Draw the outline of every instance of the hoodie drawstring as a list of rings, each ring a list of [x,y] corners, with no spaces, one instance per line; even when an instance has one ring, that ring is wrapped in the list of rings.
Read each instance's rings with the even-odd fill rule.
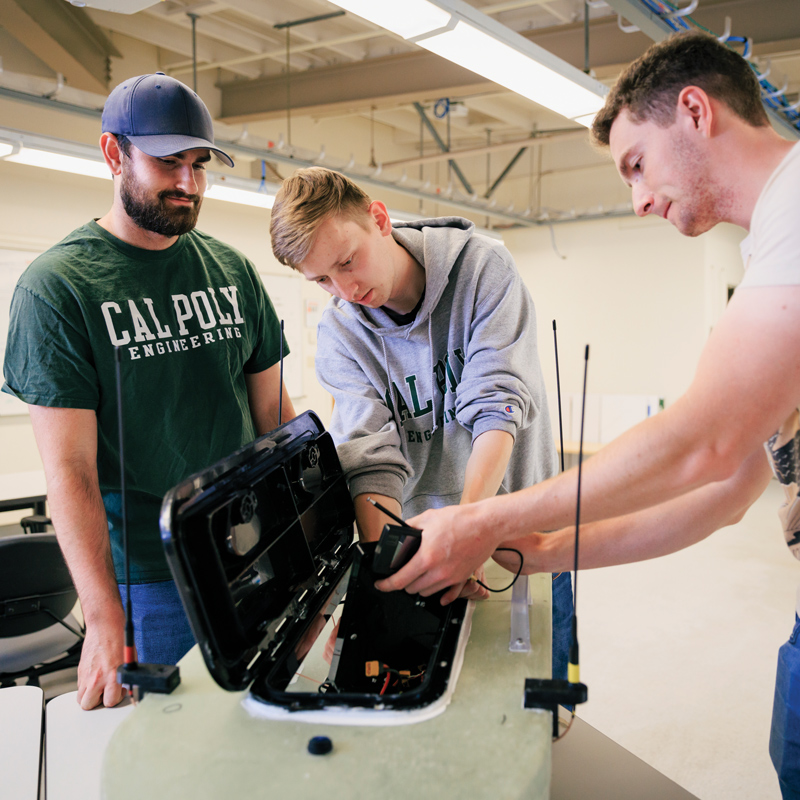
[[[430,368],[429,372],[431,383],[431,391],[433,419],[432,434],[438,430],[437,401],[436,375],[434,369],[434,353],[432,335],[432,318],[433,312],[428,314],[428,347],[430,362]]]

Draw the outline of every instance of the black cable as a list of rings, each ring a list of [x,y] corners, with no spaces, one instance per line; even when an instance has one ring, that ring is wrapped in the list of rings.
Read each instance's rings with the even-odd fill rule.
[[[283,365],[284,359],[284,320],[280,319],[280,365],[279,388],[279,402],[278,407],[279,413],[278,426],[282,425],[282,405],[283,383],[283,377],[284,369]]]
[[[558,357],[556,319],[552,323],[553,327],[555,354],[555,362],[557,385],[558,416],[559,422],[560,452],[560,456],[561,472],[563,473],[565,469],[563,429],[560,382],[559,363]]]
[[[489,591],[493,593],[499,593],[504,592],[512,588],[521,574],[524,564],[524,556],[520,551],[514,548],[500,547],[496,551],[504,551],[515,552],[520,557],[520,563],[516,575],[509,585],[501,589],[494,589],[488,586],[484,583],[476,578],[475,577],[476,583]]]

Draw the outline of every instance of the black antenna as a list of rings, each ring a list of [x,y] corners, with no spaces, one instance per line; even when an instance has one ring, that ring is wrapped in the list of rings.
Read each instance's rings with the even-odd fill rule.
[[[577,584],[579,541],[581,483],[585,412],[589,348],[586,344],[579,452],[574,565],[575,572],[574,587],[574,606],[572,620],[571,640],[568,665],[568,681],[554,679],[548,680],[527,678],[525,683],[523,704],[525,708],[537,708],[551,711],[553,722],[553,738],[558,739],[558,705],[573,706],[585,702],[588,697],[588,688],[579,681],[579,652],[577,636]],[[556,340],[556,364],[558,388],[559,424],[561,430],[560,382],[558,378],[558,357]],[[561,466],[564,471],[563,432],[561,442]],[[556,336],[556,324],[553,320],[554,340]]]
[[[370,497],[367,497],[368,502],[369,502],[400,525],[408,527],[407,523],[401,518]]]
[[[584,380],[583,387],[579,451],[575,533],[573,595],[572,639],[570,649],[568,667],[568,681],[573,684],[579,684],[580,680],[579,657],[579,648],[577,636],[577,586],[579,562],[579,539],[581,492],[582,466],[586,396],[589,350],[589,346],[587,343],[585,350]]]
[[[553,327],[555,352],[555,361],[557,385],[557,397],[559,425],[560,447],[560,456],[561,472],[565,472],[564,448],[561,395],[559,367],[557,339],[556,326],[555,318],[552,323]]]
[[[279,398],[278,411],[279,409],[278,428],[282,423],[282,404],[283,386],[284,342],[284,320],[280,319],[280,355]]]
[[[117,394],[118,439],[120,462],[120,478],[121,508],[123,539],[124,569],[126,588],[126,613],[124,654],[123,659],[126,669],[136,669],[137,663],[134,640],[134,631],[130,591],[130,565],[128,544],[126,498],[123,410],[123,399],[121,377],[121,353],[120,346],[115,346],[115,375]]]
[[[123,665],[117,668],[117,682],[130,689],[135,701],[139,701],[146,691],[164,694],[170,693],[180,684],[180,675],[178,666],[156,664],[138,663],[136,656],[130,587],[130,564],[127,529],[123,410],[123,398],[121,374],[121,348],[115,345],[115,374],[117,397],[118,430],[120,461],[120,482],[123,541],[124,571],[126,587],[126,607],[125,640],[123,654]]]

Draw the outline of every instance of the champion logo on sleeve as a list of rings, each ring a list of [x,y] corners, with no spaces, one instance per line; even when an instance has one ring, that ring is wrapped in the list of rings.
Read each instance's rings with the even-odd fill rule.
[[[514,407],[510,405],[506,405],[504,409],[506,413],[511,414],[513,414],[514,411]]]

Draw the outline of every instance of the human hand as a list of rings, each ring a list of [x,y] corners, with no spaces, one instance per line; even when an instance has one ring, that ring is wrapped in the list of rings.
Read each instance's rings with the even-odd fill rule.
[[[116,669],[123,663],[124,630],[122,625],[108,624],[88,625],[78,668],[78,688],[77,699],[83,709],[90,709],[101,704],[107,707],[115,706],[127,696],[127,691],[117,681]]]
[[[463,586],[476,569],[480,568],[496,549],[495,535],[480,523],[480,503],[461,506],[452,506],[435,510],[429,510],[407,521],[408,525],[422,530],[421,544],[417,554],[403,567],[387,579],[376,582],[375,587],[382,591],[393,591],[403,589],[409,593],[427,596],[456,585]],[[452,595],[448,592],[442,602],[451,602],[459,593]]]
[[[451,587],[441,599],[441,604],[446,605],[457,599],[484,600],[489,598],[489,591],[477,581],[485,583],[485,568],[482,564],[466,582]]]

